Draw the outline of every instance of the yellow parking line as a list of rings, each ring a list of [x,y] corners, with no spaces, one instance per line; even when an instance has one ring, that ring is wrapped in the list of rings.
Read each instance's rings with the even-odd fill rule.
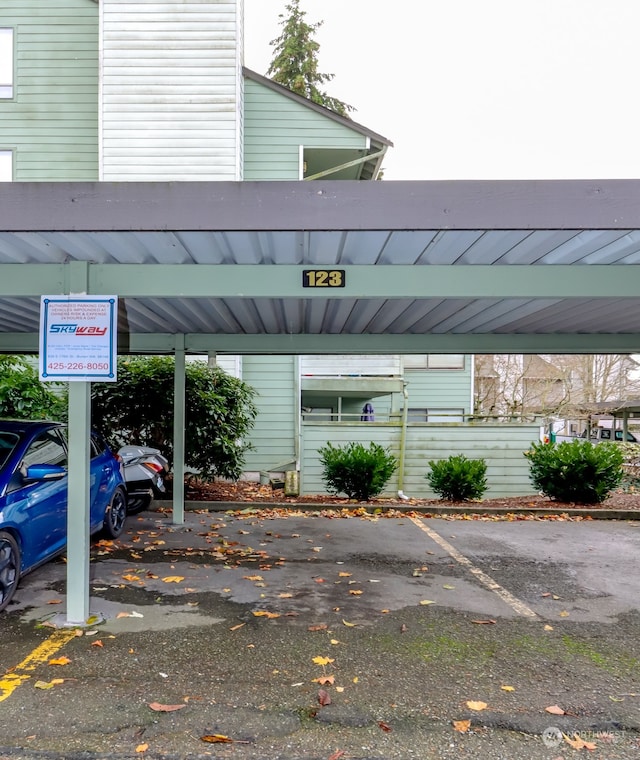
[[[45,662],[68,642],[77,635],[75,629],[64,629],[54,633],[34,650],[10,672],[0,678],[0,702],[8,698],[20,685],[31,677],[30,672]]]
[[[411,521],[415,524],[460,564],[467,568],[484,586],[496,594],[518,614],[534,619],[538,617],[536,613],[480,569],[474,566],[472,562],[441,536],[417,518],[411,517]]]

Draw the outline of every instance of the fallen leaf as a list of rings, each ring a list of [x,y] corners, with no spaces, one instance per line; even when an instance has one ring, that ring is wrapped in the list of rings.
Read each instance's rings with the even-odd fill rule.
[[[312,659],[312,660],[315,664],[323,666],[327,666],[326,665],[334,662],[334,659],[327,657],[317,656]]]
[[[490,619],[476,619],[471,621],[471,622],[475,624],[486,625],[496,624],[496,620]]]
[[[136,575],[130,574],[126,574],[122,576],[122,578],[129,581],[133,581],[140,580],[140,577]]]
[[[470,728],[471,722],[470,720],[461,720],[457,721],[453,721],[454,730],[463,733],[467,732]]]
[[[328,675],[326,676],[321,676],[316,678],[312,680],[320,685],[333,685],[335,681],[335,677],[332,675]]]
[[[39,680],[34,683],[34,687],[40,689],[45,690],[52,689],[55,685],[63,683],[65,679],[52,679],[52,681],[48,682],[43,681]]]
[[[283,592],[278,595],[279,598],[292,598],[293,596],[293,594],[288,592]]]
[[[330,755],[327,759],[328,760],[339,760],[346,754],[346,750],[336,750],[335,752]]]
[[[202,741],[210,743],[238,743],[247,744],[250,742],[239,740],[235,740],[225,735],[219,734],[215,734],[211,735],[206,735],[199,737]]]
[[[544,626],[544,630],[546,631],[550,631],[554,630],[552,626],[547,624]]]
[[[407,624],[402,624],[400,628],[400,632],[403,633],[405,633],[408,629],[406,625]]]
[[[183,581],[185,577],[179,576],[169,576],[162,578],[162,581],[166,583],[179,583]]]
[[[135,750],[138,753],[142,753],[146,751],[149,747],[148,743],[145,743],[138,745]]]
[[[338,645],[340,643],[339,640],[335,639],[331,639],[330,642],[330,644],[334,645]]]
[[[345,690],[346,689],[342,686],[336,686],[336,691],[340,693],[344,692]]]
[[[241,623],[234,626],[229,629],[230,631],[234,631],[239,629],[243,627],[247,623]]]
[[[388,724],[383,721],[377,721],[378,725],[383,731],[388,733],[392,731],[392,729]]]
[[[481,711],[486,709],[488,705],[482,701],[467,701],[466,704],[469,709],[476,711]]]
[[[421,600],[419,603],[420,605],[425,606],[436,603],[432,600],[428,600],[424,599],[426,600]]]
[[[358,596],[363,594],[363,591],[361,590],[349,590],[349,594]]]
[[[264,581],[263,576],[259,575],[246,575],[242,578],[252,581]]]
[[[349,627],[356,627],[357,625],[356,623],[352,623],[347,621],[344,619],[342,621],[344,626]]]
[[[179,710],[187,706],[185,704],[169,705],[153,702],[148,704],[148,706],[151,710],[159,712],[171,712]]]
[[[270,619],[276,618],[280,618],[280,613],[276,613],[264,610],[256,610],[258,611],[253,611],[252,615],[259,617],[266,617]]]
[[[349,577],[353,574],[351,573],[342,571],[337,575],[340,577]]]
[[[48,605],[57,605],[62,603],[62,600],[60,599],[52,599],[47,602]]]
[[[571,614],[568,611],[564,610],[559,613],[560,618],[561,617],[567,617]]]
[[[100,640],[96,640],[91,643],[91,647],[92,646],[103,648],[104,646],[103,642]]]
[[[70,663],[71,661],[68,657],[64,656],[63,656],[49,660],[49,665],[62,666],[64,666]]]
[[[318,690],[318,701],[321,706],[325,706],[331,704],[331,698],[329,694],[323,689]]]
[[[442,588],[450,590],[456,589],[454,585],[447,584],[443,584]]]
[[[502,685],[500,688],[503,690],[507,692],[511,692],[515,691],[515,688],[512,686],[506,685]]]
[[[328,626],[324,623],[320,623],[322,624],[317,624],[309,626],[307,630],[311,632],[326,630]]]
[[[563,737],[566,743],[567,743],[575,749],[579,750],[582,749],[595,750],[597,746],[593,743],[584,741],[579,735],[580,734],[575,733],[573,739],[569,738],[567,735],[563,734]]]
[[[560,707],[557,705],[553,705],[548,707],[547,708],[546,706],[545,711],[551,714],[558,715],[564,715],[566,714],[564,710]]]

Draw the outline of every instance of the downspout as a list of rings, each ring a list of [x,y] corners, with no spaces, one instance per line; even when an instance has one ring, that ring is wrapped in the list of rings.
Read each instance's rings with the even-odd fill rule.
[[[401,430],[400,445],[398,472],[398,487],[397,496],[402,500],[408,500],[408,497],[403,493],[405,458],[407,430],[408,412],[408,396],[407,383],[403,381],[403,409]]]
[[[302,480],[301,460],[302,442],[302,419],[301,384],[300,357],[297,353],[294,358],[294,396],[295,400],[294,417],[294,447],[295,469],[297,480],[297,492],[300,493],[303,485]]]

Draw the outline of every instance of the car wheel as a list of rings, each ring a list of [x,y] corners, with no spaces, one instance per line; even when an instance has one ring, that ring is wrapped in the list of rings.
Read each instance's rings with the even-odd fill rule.
[[[151,505],[152,499],[152,495],[144,495],[142,496],[128,497],[128,501],[127,510],[128,514],[137,514],[148,509]]]
[[[9,533],[4,531],[0,531],[0,611],[4,609],[8,605],[14,594],[18,584],[20,574],[21,560],[19,547],[13,536]]]
[[[125,494],[119,487],[115,492],[105,514],[103,529],[104,534],[109,538],[114,539],[119,537],[123,531],[127,514],[127,499]]]

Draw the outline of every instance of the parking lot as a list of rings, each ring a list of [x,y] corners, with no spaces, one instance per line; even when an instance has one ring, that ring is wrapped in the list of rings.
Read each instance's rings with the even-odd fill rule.
[[[311,757],[405,758],[410,757],[555,758],[574,749],[562,738],[560,747],[544,744],[543,733],[550,726],[594,744],[591,757],[637,758],[640,721],[640,521],[614,521],[425,519],[419,516],[327,516],[247,510],[241,513],[187,512],[185,526],[173,526],[169,514],[151,512],[129,519],[127,533],[120,541],[94,543],[91,570],[91,607],[97,621],[79,635],[64,629],[66,567],[60,559],[25,577],[10,608],[0,618],[0,710],[4,721],[0,749],[10,758],[40,751],[126,756]]]

